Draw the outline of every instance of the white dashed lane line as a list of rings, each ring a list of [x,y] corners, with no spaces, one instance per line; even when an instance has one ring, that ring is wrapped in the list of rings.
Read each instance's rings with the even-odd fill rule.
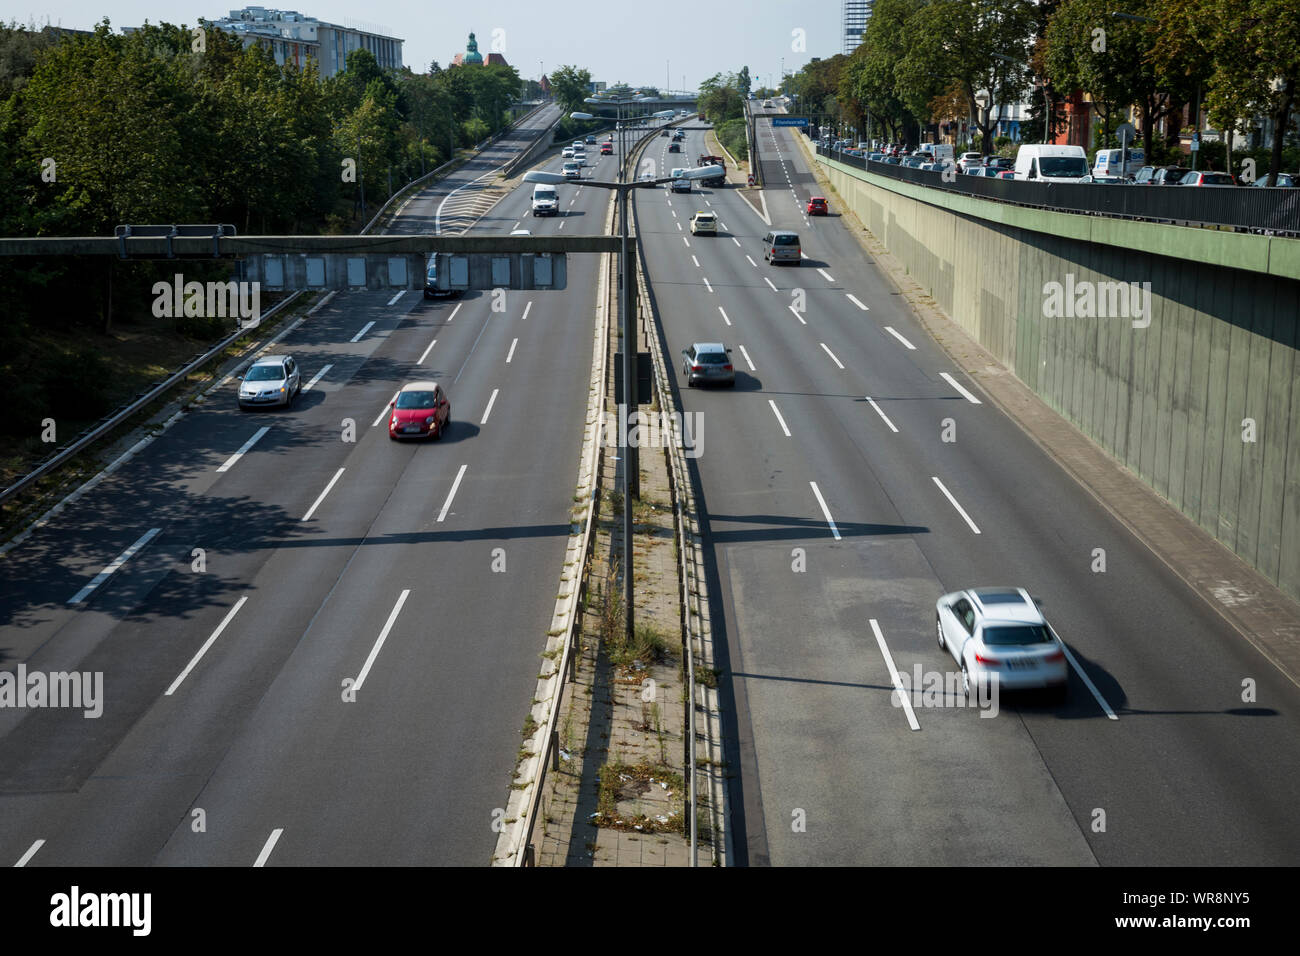
[[[841,540],[841,536],[815,480],[810,482],[811,487],[821,508],[835,540]]]
[[[824,269],[819,268],[817,271],[828,281],[833,283],[835,281],[831,275]]]
[[[150,542],[162,529],[154,528],[149,530],[91,580],[91,582],[85,586],[66,602],[70,605],[79,604],[110,577],[115,573],[133,556]]]
[[[868,307],[855,297],[854,295],[846,293],[847,298],[863,311],[869,311]]]
[[[769,398],[769,404],[783,432],[786,437],[791,437],[791,434],[782,415],[776,405],[775,401]]]
[[[787,307],[803,325],[807,325],[807,323],[800,312],[796,309],[794,305],[791,305]]]
[[[352,343],[356,343],[374,326],[375,322],[371,321],[366,324],[350,341]]]
[[[444,521],[448,513],[455,495],[459,487],[467,468],[467,464],[462,464],[459,470],[438,517],[436,522],[440,523]]]
[[[839,369],[843,370],[845,367],[829,348],[825,343],[819,343],[828,356],[832,359],[839,368]]]
[[[437,343],[437,339],[433,339],[418,361],[416,365],[422,365]]]
[[[915,350],[916,347],[909,341],[892,327],[886,325],[884,329],[910,350]]]
[[[341,467],[337,471],[330,481],[308,510],[302,519],[303,522],[307,522],[337,482],[346,469]]]
[[[878,405],[870,396],[865,396],[865,399],[872,407],[890,429],[893,433],[898,433],[899,430]]]
[[[216,469],[218,473],[223,473],[229,471],[251,447],[263,437],[270,430],[270,426],[263,426],[256,431],[237,451],[220,466]]]
[[[305,385],[303,386],[302,391],[306,392],[311,390],[332,367],[332,364],[327,364]]]
[[[949,373],[943,372],[941,375],[949,384],[966,398],[970,402],[978,405],[983,403],[963,386]]]
[[[725,311],[722,307],[719,307],[718,310],[721,314],[724,321],[726,325],[731,326],[732,324]]]
[[[968,525],[975,534],[981,534],[980,530],[967,513],[948,490],[940,479],[936,476],[932,476],[932,480]]]
[[[512,340],[506,359],[506,363],[510,365],[518,341],[517,337]]]
[[[399,393],[394,393],[394,395],[386,405],[378,416],[372,423],[372,428],[375,427],[387,417],[389,413],[389,409],[393,402],[395,402]]]
[[[403,289],[396,294],[393,298],[388,301],[387,305],[390,306],[394,305],[398,300],[402,298],[407,290]]]

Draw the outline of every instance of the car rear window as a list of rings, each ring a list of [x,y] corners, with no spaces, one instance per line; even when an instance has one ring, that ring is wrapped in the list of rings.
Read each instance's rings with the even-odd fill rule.
[[[404,391],[399,394],[396,405],[398,409],[420,409],[433,407],[435,400],[435,393],[427,391]]]
[[[699,222],[713,222],[715,218],[713,214],[705,214],[701,213],[696,215],[696,220]]]
[[[1230,175],[1223,173],[1207,173],[1203,175],[1203,184],[1210,185],[1235,185]]]
[[[784,234],[782,235],[776,235],[774,238],[774,245],[797,245],[799,242],[798,235]]]
[[[995,645],[1008,646],[1042,644],[1052,642],[1052,638],[1046,627],[1042,625],[1023,624],[1019,625],[985,627],[983,631],[983,643],[990,646]]]
[[[718,352],[702,352],[697,355],[696,364],[717,365],[726,364],[729,360],[728,356],[724,353]]]

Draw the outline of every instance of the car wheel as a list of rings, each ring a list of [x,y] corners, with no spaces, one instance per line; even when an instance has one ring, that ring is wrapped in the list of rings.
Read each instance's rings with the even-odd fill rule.
[[[942,628],[941,620],[938,614],[936,614],[936,625],[938,646],[943,650],[947,652],[947,647]]]
[[[966,663],[963,659],[961,666],[961,671],[963,691],[968,701],[972,696],[972,688],[968,668]]]

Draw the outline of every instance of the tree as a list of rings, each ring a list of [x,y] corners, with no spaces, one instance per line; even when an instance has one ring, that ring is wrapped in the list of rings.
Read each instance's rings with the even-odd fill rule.
[[[585,100],[590,94],[591,75],[589,71],[565,64],[553,71],[549,76],[552,92],[556,101],[565,113],[583,110]]]

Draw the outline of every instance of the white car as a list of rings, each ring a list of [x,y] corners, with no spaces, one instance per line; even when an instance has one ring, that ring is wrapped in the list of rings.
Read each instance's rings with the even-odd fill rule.
[[[1068,669],[1063,645],[1043,616],[1036,600],[1022,588],[1000,587],[982,587],[945,594],[936,604],[936,624],[938,644],[951,655],[961,669],[963,687],[968,697],[973,697],[980,683],[996,678],[998,687],[1003,690],[1053,688],[1063,697],[1068,687]]]
[[[581,164],[585,165],[586,157],[585,150],[574,150],[572,157],[573,159]]]
[[[573,157],[575,152],[574,147],[570,146],[565,146],[562,151],[562,158],[568,159]]]
[[[706,233],[717,236],[717,217],[713,212],[698,211],[690,218],[690,231],[692,235],[697,235],[701,233]]]
[[[564,163],[562,170],[562,175],[567,179],[579,179],[581,175],[581,164],[573,160],[569,160]]]
[[[250,365],[239,385],[237,398],[239,407],[245,410],[253,407],[278,405],[288,407],[301,391],[302,386],[299,368],[292,357],[285,355],[267,355],[258,359]]]
[[[959,158],[958,163],[959,168],[962,173],[967,173],[976,168],[980,167],[982,163],[982,154],[978,152],[963,152]]]

